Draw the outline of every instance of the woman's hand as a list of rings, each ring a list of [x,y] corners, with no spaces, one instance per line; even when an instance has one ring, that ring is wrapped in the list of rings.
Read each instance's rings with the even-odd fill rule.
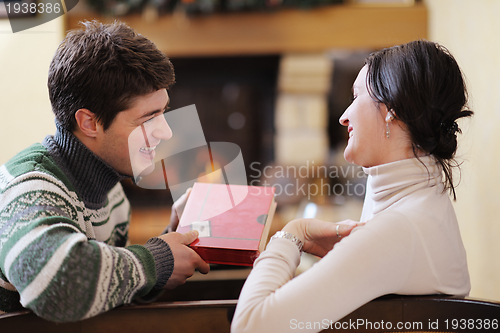
[[[363,225],[365,224],[351,220],[347,220],[336,223],[328,222],[316,219],[297,219],[289,222],[283,229],[283,231],[288,232],[298,237],[303,243],[303,251],[320,257],[326,255],[341,238],[348,236],[355,227]]]
[[[170,223],[168,227],[163,231],[163,233],[167,233],[176,231],[177,228],[180,220],[180,218],[184,210],[187,201],[191,192],[192,188],[188,188],[184,194],[176,201],[174,203],[172,207],[171,214]]]

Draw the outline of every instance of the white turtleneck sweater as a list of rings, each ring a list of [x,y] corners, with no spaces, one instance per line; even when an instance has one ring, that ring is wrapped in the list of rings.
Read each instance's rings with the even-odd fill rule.
[[[418,159],[409,159],[363,169],[368,175],[366,196],[361,219],[366,225],[357,228],[347,237],[338,242],[331,251],[310,269],[294,278],[294,273],[300,261],[300,254],[295,244],[286,239],[274,239],[257,260],[242,290],[232,324],[232,332],[318,332],[325,328],[326,323],[335,322],[371,300],[386,294],[445,294],[466,296],[470,291],[470,283],[465,252],[453,207],[447,193],[443,191],[441,168],[431,156],[420,158],[424,165]]]

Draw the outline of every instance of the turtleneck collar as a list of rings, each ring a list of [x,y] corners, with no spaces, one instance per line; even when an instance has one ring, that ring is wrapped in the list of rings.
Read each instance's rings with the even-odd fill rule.
[[[54,136],[47,136],[42,143],[61,169],[66,175],[75,188],[77,193],[88,208],[95,209],[101,208],[106,204],[108,192],[121,180],[128,177],[120,174],[86,147],[77,137],[56,122],[56,132]]]
[[[367,207],[371,207],[371,216],[387,208],[402,198],[413,192],[426,187],[431,187],[438,186],[440,191],[443,191],[442,174],[442,168],[432,156],[425,156],[418,159],[414,158],[402,160],[373,167],[363,169],[369,176],[368,181],[366,199],[372,201]],[[364,215],[369,212],[363,212]]]

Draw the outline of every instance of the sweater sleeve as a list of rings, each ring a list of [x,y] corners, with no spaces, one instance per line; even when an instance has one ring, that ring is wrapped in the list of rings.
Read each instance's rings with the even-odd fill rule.
[[[145,246],[153,255],[155,264],[157,281],[154,286],[156,289],[160,289],[164,287],[173,272],[174,266],[174,260],[172,252],[169,245],[163,240],[160,238],[154,237],[147,241]]]
[[[232,332],[286,332],[299,330],[307,332],[319,332],[361,306],[377,297],[397,291],[408,277],[412,258],[414,237],[409,226],[401,215],[389,213],[378,216],[362,227],[358,228],[334,246],[331,251],[310,269],[294,278],[294,273],[299,261],[299,252],[293,243],[285,239],[274,239],[258,259],[242,290],[232,324]]]
[[[125,248],[114,247],[101,242],[90,240],[74,226],[72,222],[60,217],[42,218],[25,228],[18,229],[13,236],[2,249],[0,256],[0,267],[4,275],[19,294],[21,303],[25,308],[29,308],[39,316],[48,320],[59,322],[75,321],[94,316],[124,303],[131,302],[133,297],[143,295],[150,291],[156,282],[155,263],[154,258],[150,251],[142,246],[132,246]]]
[[[168,244],[158,239],[154,239],[145,246],[135,245],[122,248],[88,238],[84,232],[85,223],[80,222],[82,214],[68,199],[66,195],[53,186],[51,190],[32,188],[9,192],[8,188],[0,198],[0,298],[9,299],[10,304],[0,304],[5,312],[18,308],[19,304],[45,319],[57,322],[76,321],[97,315],[122,304],[131,302],[134,297],[143,296],[152,290],[154,286],[161,287],[165,284],[173,270],[173,258]],[[51,186],[46,181],[43,186]]]

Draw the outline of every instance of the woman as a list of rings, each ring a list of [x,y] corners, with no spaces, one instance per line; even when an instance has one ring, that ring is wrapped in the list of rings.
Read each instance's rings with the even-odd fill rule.
[[[380,51],[368,57],[353,86],[354,101],[340,118],[340,123],[348,128],[349,139],[344,155],[347,161],[362,166],[368,175],[366,196],[360,224],[337,224],[311,219],[292,220],[271,240],[266,249],[256,261],[241,293],[232,325],[232,332],[278,332],[295,331],[299,328],[311,326],[311,331],[319,331],[323,328],[311,324],[336,321],[373,299],[386,294],[435,294],[468,295],[470,288],[466,257],[456,218],[447,190],[455,197],[452,173],[459,129],[456,120],[473,114],[466,109],[467,95],[462,74],[455,60],[443,46],[427,41],[416,41]],[[296,267],[299,263],[301,250],[323,257],[320,261],[301,275],[293,278]]]

